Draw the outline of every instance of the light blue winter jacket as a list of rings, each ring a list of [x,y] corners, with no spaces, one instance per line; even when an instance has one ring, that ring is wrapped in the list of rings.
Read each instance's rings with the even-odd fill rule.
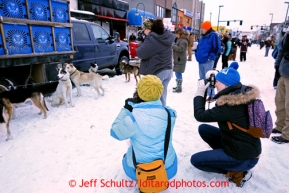
[[[123,167],[125,172],[131,179],[136,180],[134,165],[132,159],[132,146],[135,154],[137,163],[146,163],[151,162],[157,159],[164,157],[164,142],[167,125],[168,112],[164,108],[160,100],[155,101],[138,103],[128,102],[133,107],[133,111],[131,112],[124,108],[122,109],[112,125],[111,132],[111,136],[119,140],[130,139],[132,145],[128,149],[126,155],[123,159]],[[165,107],[169,110],[171,118],[171,132],[169,146],[165,162],[168,178],[170,179],[175,176],[177,169],[177,157],[174,149],[172,145],[172,133],[175,123],[176,115],[176,111],[169,107]]]

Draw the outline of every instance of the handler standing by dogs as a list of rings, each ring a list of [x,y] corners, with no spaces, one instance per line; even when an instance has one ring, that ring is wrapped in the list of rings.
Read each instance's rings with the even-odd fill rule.
[[[172,67],[172,45],[176,37],[173,33],[166,29],[165,30],[163,22],[160,18],[156,20],[148,19],[143,22],[144,29],[144,33],[146,36],[143,42],[140,42],[136,51],[138,56],[141,60],[140,70],[140,74],[145,75],[151,74],[156,76],[160,78],[164,87],[164,90],[161,97],[162,106],[166,106],[167,91],[167,87],[171,79]]]

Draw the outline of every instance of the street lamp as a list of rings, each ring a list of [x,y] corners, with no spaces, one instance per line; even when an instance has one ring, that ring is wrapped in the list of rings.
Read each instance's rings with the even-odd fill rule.
[[[288,4],[286,15],[285,20],[286,23],[288,12],[289,6],[289,2],[283,2],[287,4]]]
[[[270,27],[269,31],[270,29],[269,33],[271,33],[271,28],[273,16],[273,13],[268,14],[271,15],[271,20]]]
[[[225,7],[222,5],[220,5],[219,8],[218,20],[217,31],[219,31],[219,23],[220,9],[221,7]]]
[[[137,10],[139,5],[142,4],[144,8],[144,12],[142,20],[143,23],[143,17],[145,20],[145,5],[142,3],[138,3],[136,7],[136,9],[135,16],[139,16],[139,14],[138,10]]]

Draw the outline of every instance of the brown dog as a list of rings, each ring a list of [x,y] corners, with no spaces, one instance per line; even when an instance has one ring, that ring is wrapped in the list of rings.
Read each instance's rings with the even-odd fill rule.
[[[37,114],[44,114],[43,118],[47,118],[47,113],[48,109],[45,103],[44,97],[41,91],[42,89],[44,93],[44,94],[54,90],[55,91],[58,84],[58,82],[54,82],[41,85],[43,84],[30,85],[30,87],[20,87],[12,90],[0,92],[0,97],[1,103],[0,101],[1,111],[2,111],[0,119],[0,123],[6,123],[7,133],[7,137],[6,141],[7,140],[13,139],[12,138],[10,130],[9,125],[13,112],[13,104],[22,103],[30,99],[33,103],[34,105],[40,109],[40,113]],[[7,114],[7,119],[5,118],[5,114]]]
[[[88,84],[93,87],[98,94],[96,97],[96,100],[100,94],[101,95],[103,96],[105,92],[104,88],[102,86],[102,76],[96,73],[88,73],[82,72],[76,69],[76,68],[73,64],[69,64],[65,63],[65,71],[69,73],[70,73],[70,77],[71,81],[75,84],[77,90],[78,96],[80,96],[82,95],[80,87],[81,84]],[[102,93],[100,91],[101,89]]]
[[[137,65],[131,65],[124,62],[120,62],[120,68],[124,71],[126,80],[128,83],[130,80],[130,74],[133,74],[135,78],[136,82],[137,85],[138,81],[137,77],[139,77],[139,79],[141,78],[139,70],[139,65],[135,64]]]

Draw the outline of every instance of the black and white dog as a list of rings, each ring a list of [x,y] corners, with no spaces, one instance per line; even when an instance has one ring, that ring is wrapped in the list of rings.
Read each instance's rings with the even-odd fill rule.
[[[68,100],[66,99],[69,99],[70,106],[73,107],[74,107],[74,105],[72,99],[72,84],[70,78],[70,74],[63,69],[61,68],[57,68],[58,72],[58,76],[59,82],[55,93],[53,94],[51,102],[51,106],[57,107],[65,103],[67,108],[68,106],[69,108]]]

